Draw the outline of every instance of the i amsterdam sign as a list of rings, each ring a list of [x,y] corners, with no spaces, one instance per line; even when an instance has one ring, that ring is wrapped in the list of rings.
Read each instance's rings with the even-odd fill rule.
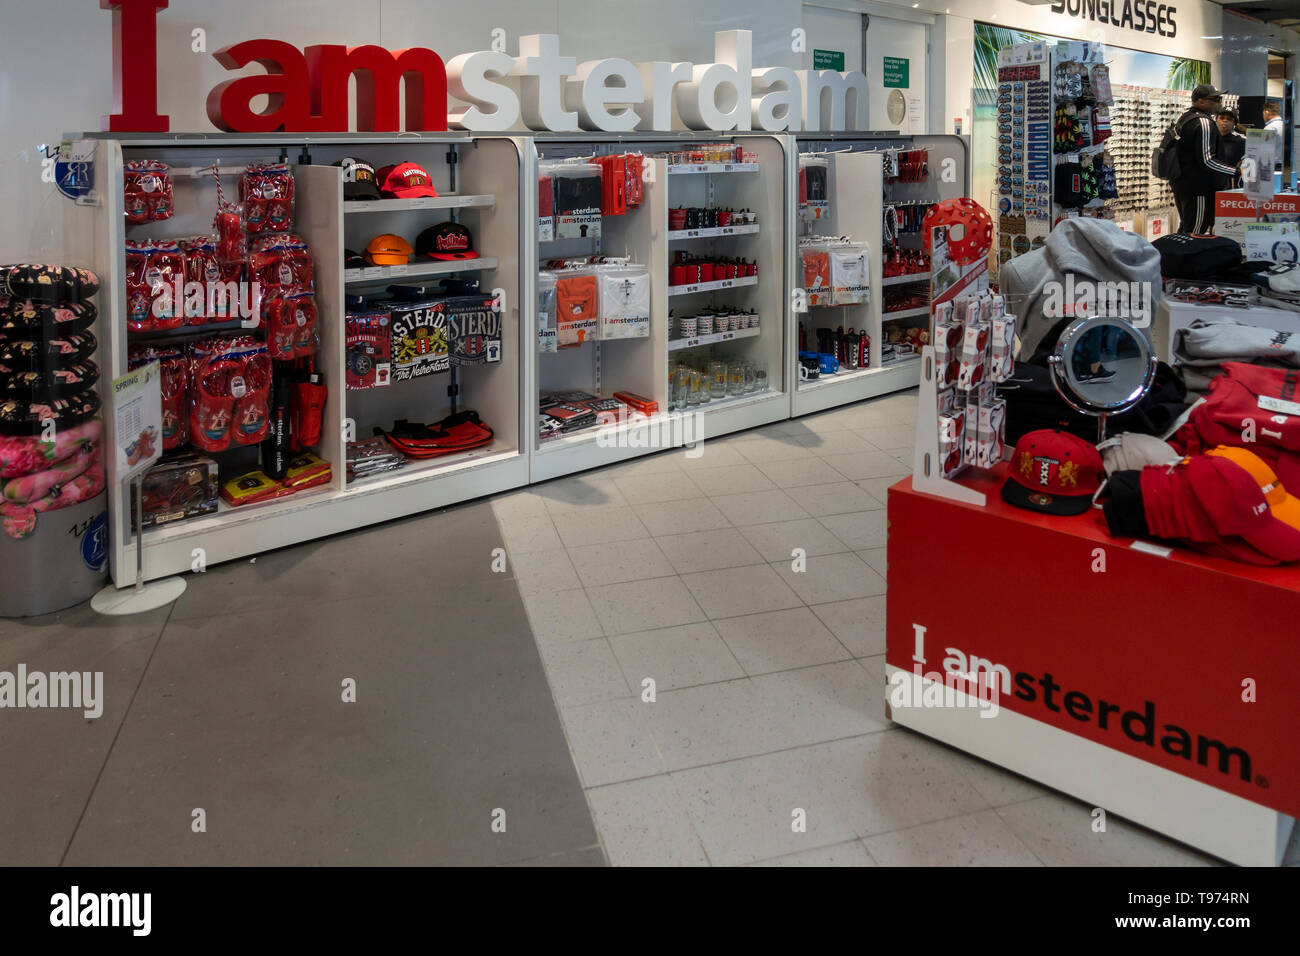
[[[535,131],[667,132],[677,128],[711,131],[867,129],[867,83],[864,73],[752,66],[752,33],[735,30],[715,33],[715,63],[658,61],[638,63],[618,58],[583,61],[560,55],[558,35],[521,36],[517,56],[494,50],[460,54],[445,62],[437,52],[419,46],[393,51],[377,46],[315,45],[300,49],[280,39],[251,39],[223,47],[212,56],[231,72],[256,63],[266,72],[225,79],[208,93],[205,112],[215,128],[235,132],[350,132],[349,79],[356,76],[356,130],[377,132],[465,130],[496,133],[524,126]],[[115,112],[105,118],[104,129],[117,132],[167,132],[170,118],[158,111],[157,16],[168,0],[100,0],[101,7],[113,12]],[[264,94],[269,105],[262,111],[253,110],[252,100]],[[469,105],[451,114],[448,95]],[[405,117],[400,116],[401,89],[405,90]],[[517,88],[502,81],[517,76]]]

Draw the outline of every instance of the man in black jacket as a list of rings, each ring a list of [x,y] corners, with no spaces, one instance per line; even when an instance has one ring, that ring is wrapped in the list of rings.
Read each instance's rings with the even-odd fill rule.
[[[1180,176],[1171,182],[1180,219],[1179,233],[1211,234],[1215,220],[1214,195],[1220,176],[1236,175],[1237,169],[1216,159],[1219,146],[1219,133],[1212,116],[1220,107],[1222,94],[1210,84],[1197,85],[1192,94],[1192,105],[1175,123]]]
[[[1245,154],[1246,136],[1239,130],[1237,113],[1230,109],[1220,109],[1214,118],[1220,135],[1219,149],[1216,158],[1225,165],[1238,168]],[[1225,176],[1220,176],[1219,187],[1225,190],[1242,188],[1240,176]]]

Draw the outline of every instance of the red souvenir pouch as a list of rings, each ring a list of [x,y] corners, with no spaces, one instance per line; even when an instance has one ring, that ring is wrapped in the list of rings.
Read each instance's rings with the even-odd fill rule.
[[[127,240],[125,244],[125,279],[127,306],[127,327],[130,332],[146,332],[153,328],[151,309],[152,303],[152,291],[149,284],[145,279],[146,268],[153,243],[147,240],[139,241]]]
[[[269,395],[272,382],[272,366],[270,356],[263,350],[246,357],[243,362],[242,374],[231,379],[231,392],[235,399],[234,410],[235,426],[232,433],[236,442],[243,445],[257,444],[266,438],[269,430]]]
[[[144,279],[151,289],[152,328],[156,331],[176,329],[184,323],[184,289],[185,259],[176,240],[156,241],[146,264]],[[178,278],[180,282],[180,297],[176,295]]]

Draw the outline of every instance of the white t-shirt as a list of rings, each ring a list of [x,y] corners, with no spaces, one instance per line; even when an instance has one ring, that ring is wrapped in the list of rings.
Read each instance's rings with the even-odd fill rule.
[[[1264,129],[1273,132],[1275,137],[1273,142],[1274,156],[1274,166],[1281,165],[1283,157],[1284,145],[1284,125],[1281,117],[1277,116],[1265,124]]]

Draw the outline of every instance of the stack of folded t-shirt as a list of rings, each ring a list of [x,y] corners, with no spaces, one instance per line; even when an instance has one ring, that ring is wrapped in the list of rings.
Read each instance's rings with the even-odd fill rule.
[[[1206,393],[1213,379],[1222,374],[1224,363],[1236,362],[1278,369],[1300,369],[1300,333],[1291,332],[1247,325],[1227,318],[1221,319],[1198,319],[1189,326],[1180,329],[1174,334],[1173,353],[1175,362],[1182,370],[1184,381],[1189,392]]]

